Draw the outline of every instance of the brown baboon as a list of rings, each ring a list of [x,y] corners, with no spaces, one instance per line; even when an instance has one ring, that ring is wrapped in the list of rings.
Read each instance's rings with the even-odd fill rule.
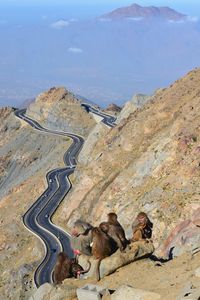
[[[118,230],[118,226],[116,226],[112,225],[107,222],[102,222],[99,226],[99,227],[104,233],[108,234],[108,235],[113,241],[112,246],[113,244],[113,249],[117,250],[119,248],[122,253],[124,250],[124,244],[122,243],[123,237],[120,230]]]
[[[90,245],[92,241],[92,236],[91,231],[93,227],[88,223],[84,221],[80,220],[77,220],[74,224],[72,231],[71,244],[72,248],[80,253],[90,256],[91,256],[91,247]]]
[[[142,212],[140,212],[137,216],[135,220],[132,225],[133,235],[132,239],[131,240],[132,242],[142,240],[150,239],[152,235],[152,232],[153,224],[149,219],[146,213]]]
[[[105,232],[107,231],[104,231],[108,229],[107,234],[117,243],[117,245],[121,252],[123,252],[126,247],[128,243],[128,240],[126,239],[125,232],[123,228],[117,219],[117,214],[113,213],[110,213],[106,216],[108,216],[108,221],[106,222],[101,223],[100,226],[103,231]],[[106,229],[106,224],[110,225],[109,226],[109,229],[108,227],[108,225]]]
[[[73,259],[71,259],[71,270],[70,270],[72,277],[79,278],[80,278],[80,275],[89,272],[91,265],[90,261],[88,261],[89,267],[85,270],[83,269],[81,265],[80,266],[75,258]]]
[[[84,270],[78,263],[76,259],[76,258],[69,259],[66,253],[62,252],[58,254],[57,261],[54,270],[54,280],[55,284],[61,284],[64,279],[69,278],[76,277],[74,278],[79,278],[81,274],[84,274],[90,271],[91,264],[88,260],[89,266],[87,270]]]
[[[58,255],[56,264],[54,270],[54,280],[55,284],[61,284],[64,279],[70,277],[70,260],[67,255],[66,253],[62,252],[61,251]]]
[[[96,279],[99,280],[100,280],[100,271],[99,269],[102,258],[103,259],[106,257],[110,256],[114,251],[113,250],[112,242],[109,236],[99,228],[97,227],[96,227],[92,229],[92,254],[98,261],[96,268]]]

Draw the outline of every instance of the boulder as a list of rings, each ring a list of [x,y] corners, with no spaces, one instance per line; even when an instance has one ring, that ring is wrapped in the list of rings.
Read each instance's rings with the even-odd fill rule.
[[[31,300],[44,300],[46,295],[47,295],[53,290],[53,286],[51,284],[47,283],[44,284],[38,288],[36,292],[28,299]]]
[[[111,300],[120,300],[124,299],[129,300],[157,300],[161,299],[161,296],[159,294],[143,290],[139,289],[136,289],[130,286],[122,285],[124,286],[119,287],[111,296]]]
[[[139,242],[135,242],[130,245],[130,249],[126,249],[126,253],[122,253],[118,250],[112,255],[102,260],[100,266],[100,278],[102,278],[114,272],[119,268],[131,263],[137,259],[148,256],[154,252],[154,247],[152,242],[140,241]],[[79,264],[85,269],[87,269],[88,265],[88,260],[91,262],[91,266],[90,271],[86,274],[86,278],[95,277],[96,263],[97,265],[98,260],[96,260],[92,257],[81,255],[79,258]]]
[[[37,291],[28,299],[31,300],[71,300],[75,298],[76,296],[76,287],[71,285],[64,285],[54,286],[48,283],[45,283],[37,289]]]

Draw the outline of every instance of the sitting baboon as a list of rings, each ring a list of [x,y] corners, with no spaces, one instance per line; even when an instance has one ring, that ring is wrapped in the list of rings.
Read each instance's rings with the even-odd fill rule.
[[[76,258],[69,259],[66,253],[62,252],[61,251],[58,255],[56,264],[54,270],[54,283],[57,284],[61,284],[64,279],[69,278],[76,277],[74,278],[79,278],[81,274],[85,274],[86,273],[90,270],[91,264],[88,260],[89,265],[88,269],[84,270],[78,263],[76,259]]]
[[[72,248],[81,254],[85,254],[86,255],[91,256],[91,250],[92,236],[91,231],[93,227],[88,223],[79,219],[75,222],[72,230],[71,245]]]
[[[126,239],[125,232],[123,228],[117,219],[117,214],[113,213],[110,213],[106,216],[108,216],[108,218],[107,222],[105,222],[101,223],[99,227],[113,239],[116,243],[121,252],[124,252],[124,250],[126,247],[128,243],[128,240]]]
[[[109,256],[114,253],[113,248],[112,241],[110,237],[98,227],[96,227],[92,229],[92,254],[98,261],[96,268],[96,279],[99,280],[100,278],[100,269],[99,271],[100,264],[102,259]]]
[[[79,265],[76,259],[76,258],[72,259],[71,260],[71,270],[70,270],[72,277],[79,278],[80,278],[80,275],[84,274],[88,272],[89,272],[91,265],[90,261],[88,261],[89,267],[85,270],[83,269],[81,265]]]
[[[125,247],[123,246],[126,246],[122,243],[123,237],[123,235],[121,235],[121,231],[116,228],[119,226],[116,226],[112,225],[107,222],[102,222],[101,224],[100,222],[99,228],[110,237],[113,241],[113,249],[117,250],[119,248],[121,252],[123,252]]]
[[[132,225],[133,235],[133,236],[131,240],[132,242],[142,240],[150,239],[152,235],[152,232],[153,224],[149,219],[146,213],[142,212],[140,212],[137,216]]]
[[[61,251],[58,255],[56,264],[54,268],[54,280],[55,284],[61,284],[64,279],[70,277],[70,259],[68,257],[66,253],[62,252]]]

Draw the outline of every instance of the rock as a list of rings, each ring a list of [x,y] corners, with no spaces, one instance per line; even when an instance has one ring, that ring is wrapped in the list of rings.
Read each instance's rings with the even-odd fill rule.
[[[138,258],[152,254],[154,251],[154,247],[152,242],[148,243],[144,241],[139,241],[141,242],[135,242],[130,245],[130,249],[126,249],[126,253],[121,253],[119,250],[112,255],[102,260],[100,266],[100,278],[102,278],[114,272],[119,268],[128,264],[131,263]],[[95,275],[96,265],[98,261],[91,257],[89,259],[91,263],[91,267],[89,272],[86,274],[86,278],[95,277]],[[85,269],[87,268],[88,264],[88,256],[81,255],[79,258],[79,264]]]
[[[159,294],[147,291],[142,290],[140,289],[136,289],[130,286],[122,285],[124,286],[119,287],[111,296],[111,300],[120,300],[124,299],[129,300],[157,300],[161,299],[161,296]]]
[[[193,286],[191,282],[188,282],[186,286],[184,286],[182,290],[180,295],[175,299],[178,300],[182,300],[186,299],[191,300],[199,300],[196,298],[194,298],[194,292],[195,292],[197,291],[193,289]]]
[[[38,289],[29,299],[30,300],[71,300],[75,298],[76,296],[76,287],[71,285],[67,285],[65,284],[58,286],[54,286],[48,283],[46,283],[41,286]]]
[[[102,296],[105,295],[109,295],[109,291],[106,289],[100,286],[91,284],[88,284],[81,288],[78,288],[77,290],[77,294],[78,300],[98,300],[102,299]]]
[[[200,290],[199,288],[197,289],[191,290],[183,296],[177,298],[176,300],[199,300],[200,298]]]
[[[45,295],[46,296],[53,290],[53,286],[51,284],[47,283],[44,284],[38,288],[36,292],[35,291],[34,295],[29,298],[29,300],[43,300],[45,299]]]
[[[198,267],[195,271],[195,275],[196,277],[200,277],[200,267]]]
[[[131,100],[127,102],[126,102],[117,119],[117,123],[119,123],[124,119],[128,118],[130,114],[134,112],[137,108],[140,108],[147,102],[151,99],[151,97],[146,95],[140,94],[136,94],[138,95],[133,96]]]

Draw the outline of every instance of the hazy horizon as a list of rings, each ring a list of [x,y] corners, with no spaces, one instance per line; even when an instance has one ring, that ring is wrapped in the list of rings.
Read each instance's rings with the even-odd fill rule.
[[[135,22],[125,22],[112,24],[93,21],[96,17],[115,8],[132,4],[134,1],[111,0],[107,1],[64,1],[25,1],[10,0],[0,2],[0,34],[1,38],[0,57],[0,105],[10,105],[17,106],[25,100],[33,98],[43,91],[53,86],[64,86],[73,92],[94,101],[103,106],[111,102],[122,104],[137,92],[150,94],[156,89],[167,85],[195,67],[200,66],[200,21],[200,3],[196,1],[156,1],[136,1],[141,5],[169,6],[178,11],[193,17],[192,21],[187,24],[161,24],[160,28],[150,23],[151,31],[145,22],[139,24]]]

